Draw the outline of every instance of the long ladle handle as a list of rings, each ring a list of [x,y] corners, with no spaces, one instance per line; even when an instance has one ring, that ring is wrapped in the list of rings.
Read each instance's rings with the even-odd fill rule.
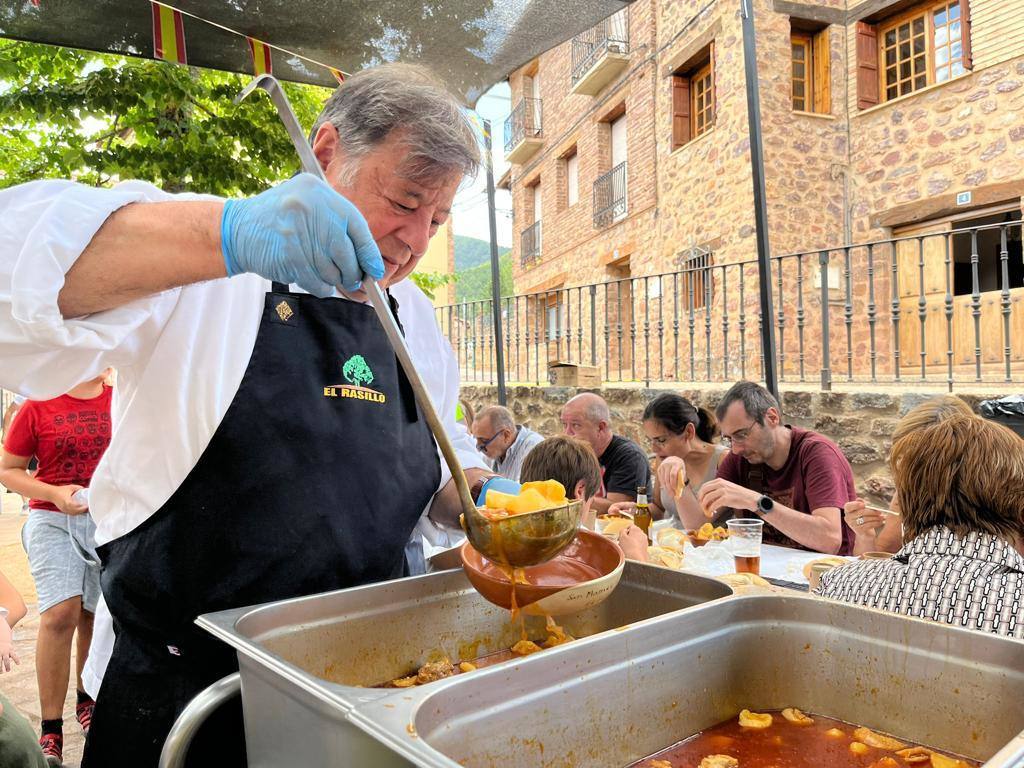
[[[466,479],[452,443],[438,415],[431,398],[410,356],[407,345],[382,291],[376,281],[368,276],[364,276],[363,287],[384,329],[390,343],[413,389],[416,398],[445,460],[456,485],[463,513],[470,517],[478,514]],[[271,98],[299,156],[303,170],[316,176],[326,182],[326,177],[307,140],[280,84],[274,76],[263,74],[254,79],[234,100],[238,103],[258,88],[265,90]]]

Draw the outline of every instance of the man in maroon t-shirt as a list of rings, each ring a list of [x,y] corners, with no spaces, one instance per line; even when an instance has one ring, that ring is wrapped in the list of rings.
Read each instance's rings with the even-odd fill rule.
[[[42,720],[40,746],[50,765],[60,765],[63,740],[63,711],[69,679],[72,638],[78,630],[77,719],[87,733],[94,703],[82,687],[81,672],[87,658],[93,627],[93,618],[99,593],[99,571],[94,552],[94,527],[86,505],[75,493],[89,486],[93,474],[111,439],[111,388],[105,384],[106,374],[78,385],[65,395],[47,401],[26,400],[5,436],[0,467],[0,483],[29,498],[30,515],[21,533],[38,595],[40,617],[36,661]],[[38,458],[38,470],[33,477],[27,470],[31,457]]]
[[[779,404],[767,390],[751,382],[739,382],[730,389],[716,409],[723,438],[731,444],[731,453],[720,462],[716,479],[701,486],[700,503],[709,517],[721,508],[730,508],[737,517],[759,517],[765,521],[764,542],[832,554],[851,554],[855,535],[843,520],[843,506],[856,497],[852,468],[836,444],[819,433],[782,424]]]

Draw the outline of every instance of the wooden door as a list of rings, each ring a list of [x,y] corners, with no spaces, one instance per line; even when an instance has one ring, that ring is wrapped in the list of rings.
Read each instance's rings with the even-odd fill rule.
[[[894,236],[899,238],[910,237],[915,239],[902,240],[896,244],[900,326],[899,336],[901,357],[901,372],[908,374],[921,368],[922,340],[924,349],[926,368],[946,365],[949,342],[945,310],[945,298],[947,290],[946,233],[952,229],[949,222],[899,230]],[[924,328],[921,323],[922,301],[925,314]]]

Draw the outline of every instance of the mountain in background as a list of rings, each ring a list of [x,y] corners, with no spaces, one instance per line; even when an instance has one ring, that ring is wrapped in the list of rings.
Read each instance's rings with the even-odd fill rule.
[[[455,235],[455,290],[457,302],[476,301],[489,299],[491,294],[490,243],[481,239],[460,235]],[[499,247],[499,261],[501,296],[513,294],[512,267],[510,249],[506,247]]]
[[[455,235],[455,272],[458,273],[464,270],[472,268],[489,261],[490,257],[490,243],[485,240],[463,235]],[[499,256],[509,252],[510,248],[498,246]]]

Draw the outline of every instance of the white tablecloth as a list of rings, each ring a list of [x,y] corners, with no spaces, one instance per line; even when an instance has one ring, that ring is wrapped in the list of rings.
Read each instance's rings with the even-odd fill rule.
[[[801,570],[807,562],[822,557],[822,554],[772,545],[763,544],[761,552],[760,575],[766,578],[782,580],[804,585],[809,585]],[[735,563],[727,542],[711,542],[698,548],[687,545],[684,554],[684,560],[681,570],[708,576],[718,576],[734,572]]]

